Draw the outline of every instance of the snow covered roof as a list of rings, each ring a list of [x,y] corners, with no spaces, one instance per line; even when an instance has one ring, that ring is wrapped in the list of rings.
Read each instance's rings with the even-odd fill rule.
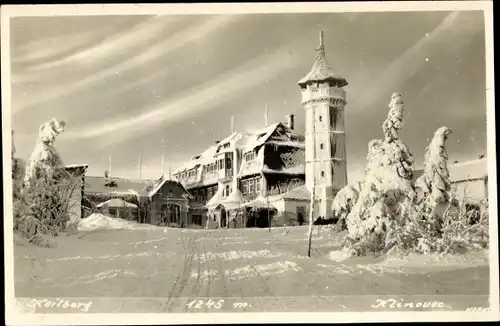
[[[487,176],[488,174],[487,158],[483,158],[452,164],[448,164],[448,169],[450,176],[450,182],[458,182],[470,180],[474,180],[481,179]],[[422,169],[414,171],[413,179],[415,180],[423,174],[424,170]]]
[[[479,159],[458,163],[448,165],[448,169],[450,174],[450,179],[452,182],[456,182],[483,178],[488,175],[487,158],[482,158],[484,159]]]
[[[260,196],[256,198],[243,204],[243,206],[247,207],[258,208],[268,208],[275,209],[275,207],[272,203],[271,205],[270,201],[268,197],[267,199],[261,196]]]
[[[240,169],[238,173],[239,178],[240,177],[257,174],[261,173],[263,169],[264,165],[264,149],[262,146],[257,153],[257,157],[253,160],[248,161],[244,160],[241,164]]]
[[[221,141],[208,147],[205,151],[198,155],[194,158],[186,162],[179,167],[173,170],[171,174],[176,174],[180,172],[186,171],[196,167],[198,165],[205,165],[210,163],[213,159],[216,154],[219,147],[226,143],[232,144],[232,140],[241,135],[238,133],[233,133]]]
[[[223,198],[222,195],[223,188],[219,188],[215,195],[207,202],[206,207],[210,209],[213,209],[220,205],[224,206],[227,209],[233,209],[239,207],[243,204],[244,200],[241,191],[238,189],[233,190],[228,197]]]
[[[322,32],[321,35],[320,46],[316,49],[317,53],[316,56],[315,61],[311,70],[307,75],[297,83],[302,87],[306,85],[311,82],[317,82],[330,80],[335,81],[340,85],[337,86],[342,87],[348,84],[345,78],[334,72],[332,68],[328,63],[326,59],[325,51],[322,38]]]
[[[285,168],[277,169],[271,169],[266,166],[262,169],[262,172],[267,173],[284,174],[291,175],[296,175],[305,174],[305,164],[298,164],[300,165]]]
[[[86,193],[101,194],[114,194],[147,195],[148,193],[147,188],[155,183],[153,180],[136,180],[123,178],[119,178],[113,177],[112,180],[116,185],[115,187],[106,186],[108,179],[104,177],[90,176],[85,176],[85,183],[84,190]]]
[[[282,198],[286,199],[301,200],[310,200],[311,196],[311,192],[307,189],[306,185],[301,185],[282,195]]]
[[[234,151],[235,147],[245,153],[251,151],[264,144],[273,144],[279,146],[286,146],[304,150],[305,149],[304,136],[298,133],[297,131],[286,126],[279,121],[264,128],[244,133],[233,133],[221,141],[209,147],[202,153],[173,171],[172,173],[175,174],[189,170],[199,165],[206,165],[214,161],[216,157],[220,154]],[[264,163],[264,154],[261,147],[256,159],[247,162],[244,159],[239,168],[238,176],[257,174],[263,171]],[[217,183],[217,173],[208,174],[200,169],[197,175],[182,181],[191,187],[193,184],[200,185],[208,185]],[[300,174],[305,173],[305,167],[303,167],[284,169],[275,173]],[[280,137],[274,137],[276,131],[279,131]],[[269,169],[268,172],[276,172]]]
[[[105,207],[103,206],[112,207],[120,207],[137,208],[137,205],[125,201],[121,199],[115,198],[114,198],[107,201],[101,203],[96,206],[99,207]]]
[[[86,168],[90,165],[86,164],[69,164],[71,165],[67,165],[64,167],[68,169],[77,168]]]
[[[151,197],[155,195],[163,186],[165,183],[169,182],[174,183],[180,185],[187,195],[188,198],[193,198],[193,197],[181,183],[177,181],[164,176],[162,176],[152,185],[152,189],[153,190],[149,191],[148,196]]]

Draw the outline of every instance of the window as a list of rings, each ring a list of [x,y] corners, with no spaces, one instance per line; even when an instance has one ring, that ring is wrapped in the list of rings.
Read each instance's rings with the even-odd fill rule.
[[[255,193],[254,192],[254,179],[250,179],[249,181],[248,179],[248,190],[249,194]]]
[[[256,179],[255,180],[255,192],[258,193],[261,191],[261,180],[262,179],[258,178]]]
[[[231,158],[229,157],[227,157],[226,160],[226,169],[230,170],[232,166]]]
[[[242,194],[245,195],[248,193],[248,184],[246,180],[244,181],[242,181]]]
[[[255,154],[252,150],[252,152],[249,152],[245,154],[245,159],[246,161],[250,161],[254,159],[255,158]]]
[[[337,114],[336,110],[332,108],[330,114],[330,124],[332,128],[336,129],[337,125]]]
[[[324,147],[323,143],[320,144],[320,149],[322,150]]]
[[[324,171],[321,171],[321,177],[324,177],[325,175]]]
[[[225,194],[226,197],[229,196],[230,192],[230,188],[229,185],[226,185],[225,189],[226,195]]]
[[[223,159],[221,159],[217,162],[219,162],[219,168],[220,170],[224,169],[224,163]]]
[[[322,120],[322,116],[320,114],[319,119],[320,123]]]

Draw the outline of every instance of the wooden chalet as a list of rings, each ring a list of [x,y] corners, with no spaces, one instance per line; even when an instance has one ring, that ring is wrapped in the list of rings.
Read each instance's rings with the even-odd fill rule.
[[[86,207],[86,216],[97,212],[150,224],[157,225],[180,227],[186,227],[193,222],[188,216],[188,203],[191,198],[191,196],[181,183],[164,177],[157,180],[136,180],[124,178],[112,178],[89,176],[85,178],[85,184],[84,191],[85,195],[84,204]],[[121,205],[117,204],[119,201]]]
[[[230,225],[267,227],[269,214],[274,215],[281,213],[268,206],[259,208],[264,212],[258,223],[248,224],[248,213],[251,209],[250,203],[258,197],[278,196],[286,193],[297,187],[305,184],[305,148],[304,137],[294,130],[293,115],[289,115],[286,123],[275,123],[264,128],[246,133],[235,132],[224,139],[215,143],[202,153],[172,172],[173,177],[184,185],[193,196],[190,206],[190,215],[198,220],[202,220],[204,225],[214,224],[219,227],[232,227]],[[239,213],[243,207],[248,211],[244,214]],[[235,221],[237,215],[243,217],[239,221]]]

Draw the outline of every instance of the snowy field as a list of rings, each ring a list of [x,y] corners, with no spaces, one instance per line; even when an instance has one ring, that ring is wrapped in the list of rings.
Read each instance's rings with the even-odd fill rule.
[[[307,227],[293,227],[287,235],[282,235],[282,228],[264,229],[196,230],[152,228],[148,230],[103,230],[82,232],[57,238],[58,246],[52,249],[36,247],[21,242],[15,245],[16,297],[57,298],[75,297],[95,302],[91,312],[162,312],[211,311],[219,300],[224,299],[234,311],[234,306],[246,302],[248,306],[238,310],[255,311],[352,311],[368,310],[380,298],[403,297],[409,301],[424,298],[450,303],[441,309],[466,309],[465,306],[483,304],[489,289],[488,251],[441,257],[414,255],[406,257],[359,257],[337,262],[335,251],[340,248],[341,236],[330,238],[326,232],[314,235],[312,258],[307,257]],[[207,305],[188,304],[194,300],[212,303]],[[114,300],[103,298],[123,298]]]

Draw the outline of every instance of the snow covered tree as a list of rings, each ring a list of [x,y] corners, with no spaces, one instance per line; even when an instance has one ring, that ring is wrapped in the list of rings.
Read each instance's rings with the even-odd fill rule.
[[[398,134],[403,125],[403,111],[404,105],[401,94],[395,92],[391,98],[388,115],[382,126],[384,136],[384,140],[373,140],[369,143],[369,147],[365,172],[365,178],[362,189],[359,193],[359,198],[347,217],[347,225],[351,240],[362,242],[375,240],[383,242],[383,236],[396,218],[401,218],[405,213],[405,207],[410,205],[414,194],[412,183],[413,161],[412,155],[408,148],[399,138]]]
[[[427,219],[434,221],[436,223],[441,223],[440,219],[450,200],[451,183],[449,177],[449,172],[447,167],[448,155],[445,146],[445,142],[451,133],[451,129],[447,127],[441,127],[436,131],[432,140],[426,150],[424,168],[423,174],[416,180],[415,185],[417,192],[416,204],[420,205],[423,212],[427,215]],[[436,228],[439,228],[439,225],[432,225]]]
[[[29,161],[24,178],[24,186],[14,205],[15,212],[14,229],[20,232],[30,240],[39,239],[38,234],[50,234],[55,235],[67,226],[72,203],[71,198],[79,183],[78,179],[71,175],[63,166],[61,157],[53,145],[55,139],[64,129],[65,123],[56,119],[52,119],[40,126],[38,139]]]
[[[25,164],[24,160],[15,157],[16,149],[14,143],[14,131],[12,131],[12,144],[11,151],[12,173],[13,196],[16,199],[20,196],[20,192],[22,187],[22,182],[23,176],[25,172]]]
[[[341,230],[346,228],[346,218],[356,203],[359,197],[359,191],[360,187],[358,187],[348,184],[340,190],[336,195],[333,201],[332,205],[333,217],[337,220],[337,224]]]

